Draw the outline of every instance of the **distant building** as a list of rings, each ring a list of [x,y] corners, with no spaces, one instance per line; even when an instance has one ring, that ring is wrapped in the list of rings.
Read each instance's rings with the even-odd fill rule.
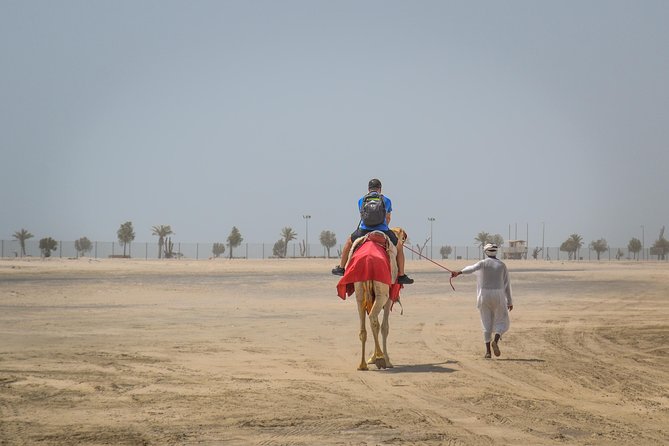
[[[502,247],[503,259],[527,259],[528,249],[526,245],[526,241],[522,240],[508,240],[509,246],[507,247]]]

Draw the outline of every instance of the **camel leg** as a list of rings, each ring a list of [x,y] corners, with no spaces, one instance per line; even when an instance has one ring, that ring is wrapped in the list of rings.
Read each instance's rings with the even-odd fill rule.
[[[371,358],[378,368],[385,368],[385,359],[382,351],[380,347],[379,339],[380,325],[378,315],[373,312],[369,314],[371,329],[373,335],[374,341],[374,352]]]
[[[388,286],[379,282],[374,282],[375,300],[369,315],[370,323],[374,339],[374,362],[378,368],[386,368],[386,358],[379,341],[379,336],[380,328],[379,315],[388,301]]]
[[[387,340],[389,332],[389,317],[390,309],[392,302],[389,298],[383,308],[383,320],[381,326],[381,330],[383,346],[383,352],[387,368],[394,368],[389,358],[387,350]]]
[[[355,291],[360,322],[360,327],[359,336],[361,343],[361,349],[362,353],[360,366],[358,366],[358,370],[364,371],[369,369],[365,360],[365,346],[367,337],[366,326],[366,311],[364,305],[363,299],[364,299],[362,287],[360,284],[356,283],[355,286]]]

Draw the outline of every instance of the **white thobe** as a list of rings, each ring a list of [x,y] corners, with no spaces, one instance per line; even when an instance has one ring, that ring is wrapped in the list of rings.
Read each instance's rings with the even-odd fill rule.
[[[512,304],[511,288],[507,269],[505,264],[497,258],[489,257],[474,264],[461,269],[463,274],[475,273],[477,277],[477,303],[480,313],[485,342],[491,342],[492,333],[504,334],[509,329],[510,323],[508,308]]]

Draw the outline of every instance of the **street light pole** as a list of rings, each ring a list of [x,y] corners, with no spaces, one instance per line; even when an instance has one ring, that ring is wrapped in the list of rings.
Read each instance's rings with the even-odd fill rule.
[[[428,219],[430,222],[430,259],[433,259],[433,223],[435,220],[435,218],[433,217],[428,217]]]
[[[545,222],[542,222],[542,259],[545,259]]]
[[[305,220],[305,227],[306,225],[305,232],[305,256],[309,258],[309,249],[308,228],[308,224],[309,220],[311,217],[311,215],[302,215]]]

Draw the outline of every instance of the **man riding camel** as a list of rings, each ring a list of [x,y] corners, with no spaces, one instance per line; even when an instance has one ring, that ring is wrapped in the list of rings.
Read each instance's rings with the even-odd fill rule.
[[[358,202],[358,208],[361,215],[361,219],[357,229],[351,235],[347,240],[342,250],[342,254],[339,265],[332,269],[332,274],[342,276],[344,275],[346,262],[348,261],[349,253],[353,243],[356,239],[363,236],[372,231],[380,231],[386,234],[391,242],[397,247],[398,283],[403,284],[411,284],[415,281],[405,274],[404,269],[405,259],[403,249],[403,240],[399,240],[397,236],[388,226],[391,220],[392,206],[392,202],[388,197],[381,194],[382,186],[380,179],[373,178],[368,182],[368,194],[362,197]]]

